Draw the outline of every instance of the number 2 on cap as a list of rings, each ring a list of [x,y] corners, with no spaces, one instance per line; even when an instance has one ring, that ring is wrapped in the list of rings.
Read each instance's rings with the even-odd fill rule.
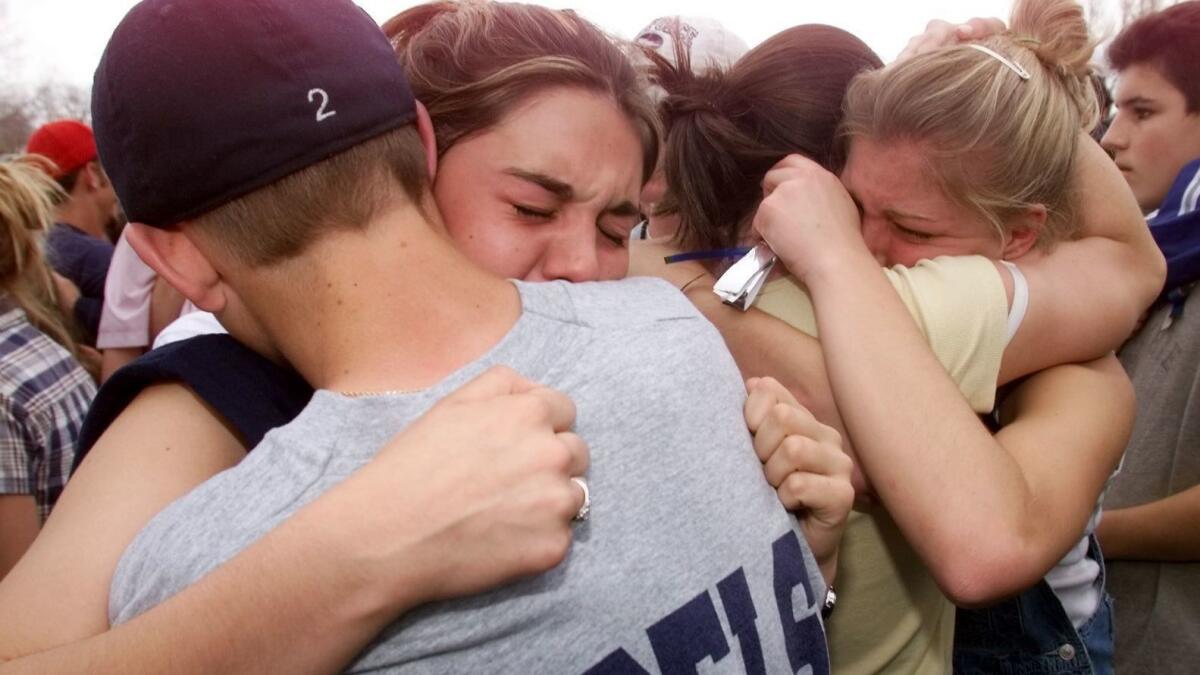
[[[329,95],[324,89],[318,88],[313,88],[308,91],[307,98],[310,103],[314,102],[314,97],[318,96],[322,99],[315,117],[316,121],[320,122],[337,114],[335,110],[326,110],[329,102]]]

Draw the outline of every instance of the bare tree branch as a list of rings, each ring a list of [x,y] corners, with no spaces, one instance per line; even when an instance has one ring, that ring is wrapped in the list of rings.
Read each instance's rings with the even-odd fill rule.
[[[45,122],[60,118],[90,119],[90,90],[77,85],[51,80],[39,82],[28,82],[12,76],[0,82],[0,155],[22,151],[32,130]],[[11,20],[12,10],[9,0],[0,0],[0,60],[6,73],[21,73],[25,54],[24,45]]]

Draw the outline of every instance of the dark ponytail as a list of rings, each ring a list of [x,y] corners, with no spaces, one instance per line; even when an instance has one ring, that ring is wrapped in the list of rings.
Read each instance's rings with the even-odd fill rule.
[[[857,73],[882,66],[878,57],[864,43],[845,31],[825,25],[804,25],[785,30],[754,48],[728,69],[695,73],[682,53],[681,62],[673,65],[654,55],[657,81],[668,94],[660,106],[666,136],[662,164],[668,189],[658,212],[680,216],[676,243],[685,249],[730,247],[740,241],[761,197],[761,181],[768,170],[787,154],[800,153],[835,171],[841,168],[842,154],[836,137],[844,92]]]

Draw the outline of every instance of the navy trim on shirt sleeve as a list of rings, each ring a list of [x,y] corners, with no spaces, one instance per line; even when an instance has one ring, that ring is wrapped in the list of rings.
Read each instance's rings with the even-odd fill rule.
[[[117,371],[99,390],[82,428],[72,473],[77,469],[84,456],[122,411],[147,387],[166,382],[181,382],[190,388],[232,426],[251,450],[267,432],[294,419],[310,400],[313,390],[295,371],[278,365],[243,345],[228,334],[200,336],[155,349]]]

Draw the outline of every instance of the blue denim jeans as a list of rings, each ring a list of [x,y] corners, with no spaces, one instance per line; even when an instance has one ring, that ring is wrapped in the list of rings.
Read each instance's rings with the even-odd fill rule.
[[[1096,612],[1078,631],[1087,651],[1092,664],[1095,675],[1114,675],[1114,668],[1113,664],[1114,654],[1113,606],[1111,597],[1107,592],[1103,592],[1102,601]]]
[[[1103,559],[1094,535],[1089,538],[1089,556],[1100,563],[1099,583],[1102,593],[1102,601],[1095,614],[1076,631],[1050,586],[1043,580],[1020,595],[988,608],[957,611],[953,661],[955,673],[963,675],[1033,675],[1038,674],[1113,675],[1112,599],[1103,591],[1105,576]]]

